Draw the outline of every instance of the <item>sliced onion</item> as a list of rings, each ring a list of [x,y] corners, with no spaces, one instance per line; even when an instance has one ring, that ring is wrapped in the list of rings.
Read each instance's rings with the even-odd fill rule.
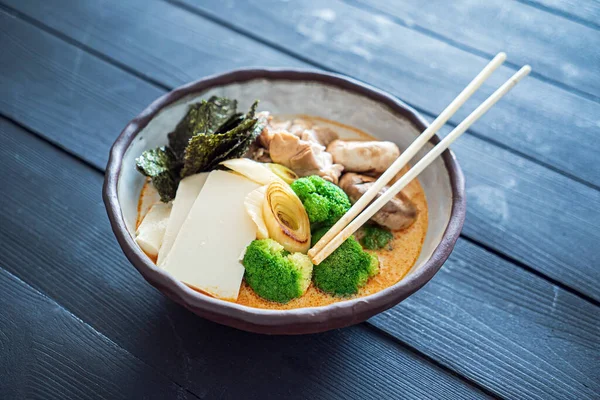
[[[232,159],[221,162],[222,165],[242,175],[251,180],[263,185],[267,185],[274,181],[283,181],[280,177],[262,163],[257,162],[247,158],[238,158],[236,159]]]
[[[265,203],[265,194],[268,187],[265,185],[254,190],[245,197],[244,205],[248,214],[257,226],[257,239],[265,239],[269,237],[269,233],[263,217],[263,203]]]
[[[310,223],[304,207],[300,200],[288,184],[281,181],[276,181],[269,184],[266,190],[263,206],[263,216],[270,238],[278,242],[288,251],[293,253],[296,252],[306,253],[310,247]]]
[[[280,164],[272,163],[265,164],[270,170],[282,179],[289,184],[293,183],[299,177],[296,173],[290,169]]]

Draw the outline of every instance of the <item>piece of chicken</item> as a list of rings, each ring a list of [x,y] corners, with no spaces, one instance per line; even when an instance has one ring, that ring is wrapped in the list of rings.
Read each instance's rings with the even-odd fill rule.
[[[408,227],[414,223],[417,217],[418,211],[416,207],[408,197],[402,191],[382,207],[371,219],[375,223],[393,230],[401,230]],[[371,177],[354,173],[345,173],[339,181],[339,185],[349,197],[353,204],[370,188],[376,179]],[[379,198],[389,187],[385,186],[378,194],[376,198]]]
[[[293,120],[287,130],[291,133],[300,137],[301,139],[315,141],[324,146],[326,146],[335,140],[339,138],[338,134],[330,128],[316,124],[308,120],[298,118]]]
[[[335,140],[327,146],[327,151],[332,155],[334,163],[343,165],[345,171],[354,172],[381,174],[400,156],[400,150],[394,143],[386,141],[355,141]]]
[[[286,132],[278,132],[271,135],[269,143],[269,154],[273,162],[283,165],[291,169],[299,176],[319,175],[325,179],[337,184],[340,175],[343,170],[343,166],[333,163],[331,155],[325,151],[325,147],[316,142],[301,139],[296,135]]]
[[[285,132],[293,134],[297,136],[302,140],[313,141],[325,146],[335,140],[339,137],[337,133],[331,129],[327,127],[313,124],[312,122],[302,119],[296,119],[281,122],[269,120],[269,123],[261,133],[259,140],[260,144],[268,149],[268,147],[273,134],[278,133]]]
[[[304,140],[314,141],[324,146],[328,145],[339,137],[338,134],[329,128],[321,126],[316,125],[309,129],[305,130],[299,134],[299,137]]]

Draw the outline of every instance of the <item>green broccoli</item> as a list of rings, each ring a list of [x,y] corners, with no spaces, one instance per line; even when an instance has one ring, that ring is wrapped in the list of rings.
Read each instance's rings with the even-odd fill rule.
[[[331,226],[341,218],[351,207],[351,203],[344,191],[334,184],[318,176],[315,175],[296,179],[291,185],[291,187],[301,200],[306,210],[313,229],[323,226]]]
[[[341,296],[356,294],[360,288],[366,284],[369,278],[376,275],[379,271],[379,262],[377,257],[364,251],[361,246],[354,237],[350,237],[344,242],[330,255],[318,265],[313,266],[313,281],[318,288],[325,292]],[[312,239],[313,245],[326,233],[329,228],[325,227],[313,233]]]
[[[313,266],[308,256],[301,253],[290,253],[284,250],[282,245],[271,239],[264,239],[252,241],[247,248],[243,260],[243,264],[245,268],[245,278],[250,287],[261,297],[275,302],[286,303],[293,299],[302,296],[310,284]]]
[[[386,228],[377,225],[369,224],[365,225],[358,231],[356,236],[363,247],[370,250],[377,250],[383,248],[393,239],[393,235],[391,231]]]

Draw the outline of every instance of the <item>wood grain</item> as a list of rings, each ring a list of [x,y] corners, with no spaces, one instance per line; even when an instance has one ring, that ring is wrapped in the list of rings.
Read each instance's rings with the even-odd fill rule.
[[[600,215],[594,210],[600,199],[598,192],[538,165],[466,134],[453,146],[467,175],[468,212],[465,233],[488,246],[523,262],[558,281],[599,300],[600,271],[597,267],[600,256],[595,244],[600,240],[600,232],[595,227],[600,225]],[[0,97],[0,111],[96,165],[101,167],[105,164],[110,143],[129,119],[164,91],[156,88],[22,21],[5,17],[0,25],[9,33],[0,37],[0,43],[14,64],[0,65],[0,86],[6,94]],[[155,42],[161,38],[136,36],[120,42],[130,44],[129,49],[110,51],[109,56],[116,58]],[[93,15],[81,14],[79,18],[70,19],[63,24],[73,27],[80,26],[81,34]],[[139,71],[171,84],[172,80],[159,74],[150,66]],[[173,48],[154,47],[155,57],[168,57]],[[77,60],[88,68],[72,70],[60,67],[57,60],[68,66]],[[100,30],[104,23],[99,19],[97,38],[110,38],[111,29]],[[158,25],[151,25],[149,18],[145,27],[150,32],[163,32]],[[30,80],[29,76],[45,77],[41,82]],[[190,40],[200,42],[201,38],[190,34]],[[86,82],[97,82],[91,91]],[[180,52],[193,59],[194,52]],[[105,7],[105,15],[119,14],[114,10],[110,14]],[[147,3],[147,9],[154,8],[154,3]],[[92,47],[96,42],[90,39],[87,43]],[[97,114],[92,110],[107,110]],[[64,12],[65,18],[73,14]],[[141,45],[134,42],[145,40]],[[79,2],[88,5],[97,3]]]
[[[143,75],[172,87],[229,69],[260,66],[267,67],[300,67],[306,65],[292,57],[284,55],[266,46],[257,46],[254,41],[217,24],[161,1],[132,0],[111,3],[93,2],[83,2],[75,0],[56,0],[49,2],[32,0],[24,2],[3,2],[7,5],[38,20],[50,28],[75,39],[81,46],[105,55],[121,64],[139,72]]]
[[[600,263],[600,251],[594,244],[600,240],[600,213],[596,210],[600,200],[600,192],[589,188],[559,174],[551,172],[529,161],[507,152],[498,151],[493,145],[469,138],[461,138],[461,144],[453,146],[462,167],[467,173],[467,218],[463,230],[464,234],[518,260],[543,273],[595,299],[600,300],[600,272],[597,267]]]
[[[524,3],[538,6],[544,10],[556,13],[556,14],[571,18],[576,21],[598,28],[600,28],[600,3],[595,0],[518,0]]]
[[[481,249],[465,241],[460,240],[453,254],[435,278],[423,289],[393,309],[370,319],[371,323],[394,336],[415,345],[417,349],[430,355],[464,375],[493,388],[499,397],[521,399],[581,399],[585,398],[594,399],[600,397],[600,371],[592,366],[600,362],[600,309],[496,257],[492,257]]]
[[[507,62],[516,66],[530,64],[535,74],[594,96],[596,100],[600,99],[600,51],[594,51],[595,44],[600,43],[600,31],[515,1],[493,0],[478,2],[467,0],[451,1],[437,0],[424,2],[416,0],[410,0],[399,3],[394,3],[383,0],[350,0],[399,19],[402,24],[477,54],[482,54],[490,58],[500,51],[505,51],[508,55]]]
[[[48,35],[40,35],[40,31],[0,10],[0,42],[7,47],[0,65],[0,106],[2,114],[18,121],[26,121],[29,128],[45,136],[62,147],[102,168],[106,165],[109,149],[125,124],[165,91],[139,79],[131,79],[131,75],[80,50]]]
[[[273,337],[242,332],[203,320],[168,300],[144,281],[122,254],[110,230],[100,198],[102,175],[37,138],[0,118],[0,157],[6,170],[0,177],[0,185],[12,189],[0,198],[0,244],[0,265],[49,296],[136,357],[201,398],[351,398],[481,398],[485,396],[462,380],[403,347],[362,326],[315,335],[292,337]]]
[[[263,41],[310,60],[320,66],[344,73],[383,88],[431,115],[437,115],[483,67],[488,60],[398,24],[383,15],[370,13],[337,0],[309,0],[292,4],[275,0],[256,1],[174,0],[188,5]],[[600,134],[599,122],[600,104],[532,77],[528,77],[472,127],[470,131],[511,148],[595,185],[600,187],[600,171],[593,171],[588,166],[595,162],[599,145],[592,139]],[[513,69],[505,67],[499,69],[474,97],[450,120],[457,124],[474,108],[513,73]]]
[[[5,399],[170,399],[193,399],[197,398],[167,379],[163,375],[136,358],[71,314],[54,301],[48,298],[0,267],[0,308],[2,312],[0,320],[0,369],[2,378],[0,382],[0,398]]]
[[[100,63],[84,51],[73,47],[57,46],[68,51],[56,51],[55,46],[41,46],[33,53],[21,47],[22,43],[34,40],[30,35],[40,35],[36,30],[19,28],[19,21],[0,11],[7,24],[0,27],[4,41],[11,41],[17,52],[24,51],[31,64],[26,66],[19,60],[13,58],[3,66],[15,75],[0,77],[2,84],[0,101],[5,115],[20,120],[29,112],[30,128],[41,133],[56,131],[61,132],[58,144],[102,167],[106,166],[108,148],[128,121],[165,90],[141,80],[134,80],[126,84],[130,75],[107,63]],[[79,38],[84,46],[94,46],[96,51],[109,53],[116,51],[120,55],[119,62],[142,71],[142,75],[171,77],[167,85],[174,86],[228,69],[252,66],[301,66],[299,62],[264,46],[257,46],[249,39],[169,5],[154,4],[149,8],[145,2],[117,2],[111,5],[100,2],[56,1],[51,4],[46,2],[33,2],[28,4],[47,15],[75,17],[73,21],[64,21],[69,25],[74,21],[81,30]],[[73,104],[82,104],[71,121],[55,120],[51,126],[43,119],[49,115],[66,115]],[[91,134],[90,142],[81,147],[80,136],[83,131]],[[108,122],[109,126],[87,125],[87,121],[96,119]],[[45,69],[34,75],[29,75],[20,68],[37,68]],[[9,81],[19,80],[28,86],[21,88],[10,86]],[[55,92],[57,81],[61,83],[61,89]],[[42,116],[35,110],[46,109]],[[178,21],[175,25],[168,21]],[[161,50],[154,53],[153,48]]]

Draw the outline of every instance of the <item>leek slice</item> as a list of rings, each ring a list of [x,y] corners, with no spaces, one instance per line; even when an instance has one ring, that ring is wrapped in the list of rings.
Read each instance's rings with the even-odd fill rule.
[[[299,177],[296,173],[290,169],[280,164],[272,163],[267,163],[266,166],[274,173],[282,179],[289,184],[293,183]]]
[[[280,180],[271,183],[267,186],[263,206],[263,218],[269,234],[269,237],[278,242],[288,251],[293,253],[296,252],[306,253],[310,247],[311,242],[310,237],[310,224],[309,219],[303,204],[288,184]]]
[[[265,201],[265,194],[267,189],[266,185],[252,191],[245,197],[244,204],[246,211],[256,225],[257,227],[257,239],[265,239],[269,237],[269,233],[263,217],[263,204]]]
[[[249,179],[262,185],[267,185],[275,181],[285,182],[280,177],[262,163],[257,162],[247,158],[238,158],[236,159],[232,159],[221,162],[222,165],[244,176]]]

